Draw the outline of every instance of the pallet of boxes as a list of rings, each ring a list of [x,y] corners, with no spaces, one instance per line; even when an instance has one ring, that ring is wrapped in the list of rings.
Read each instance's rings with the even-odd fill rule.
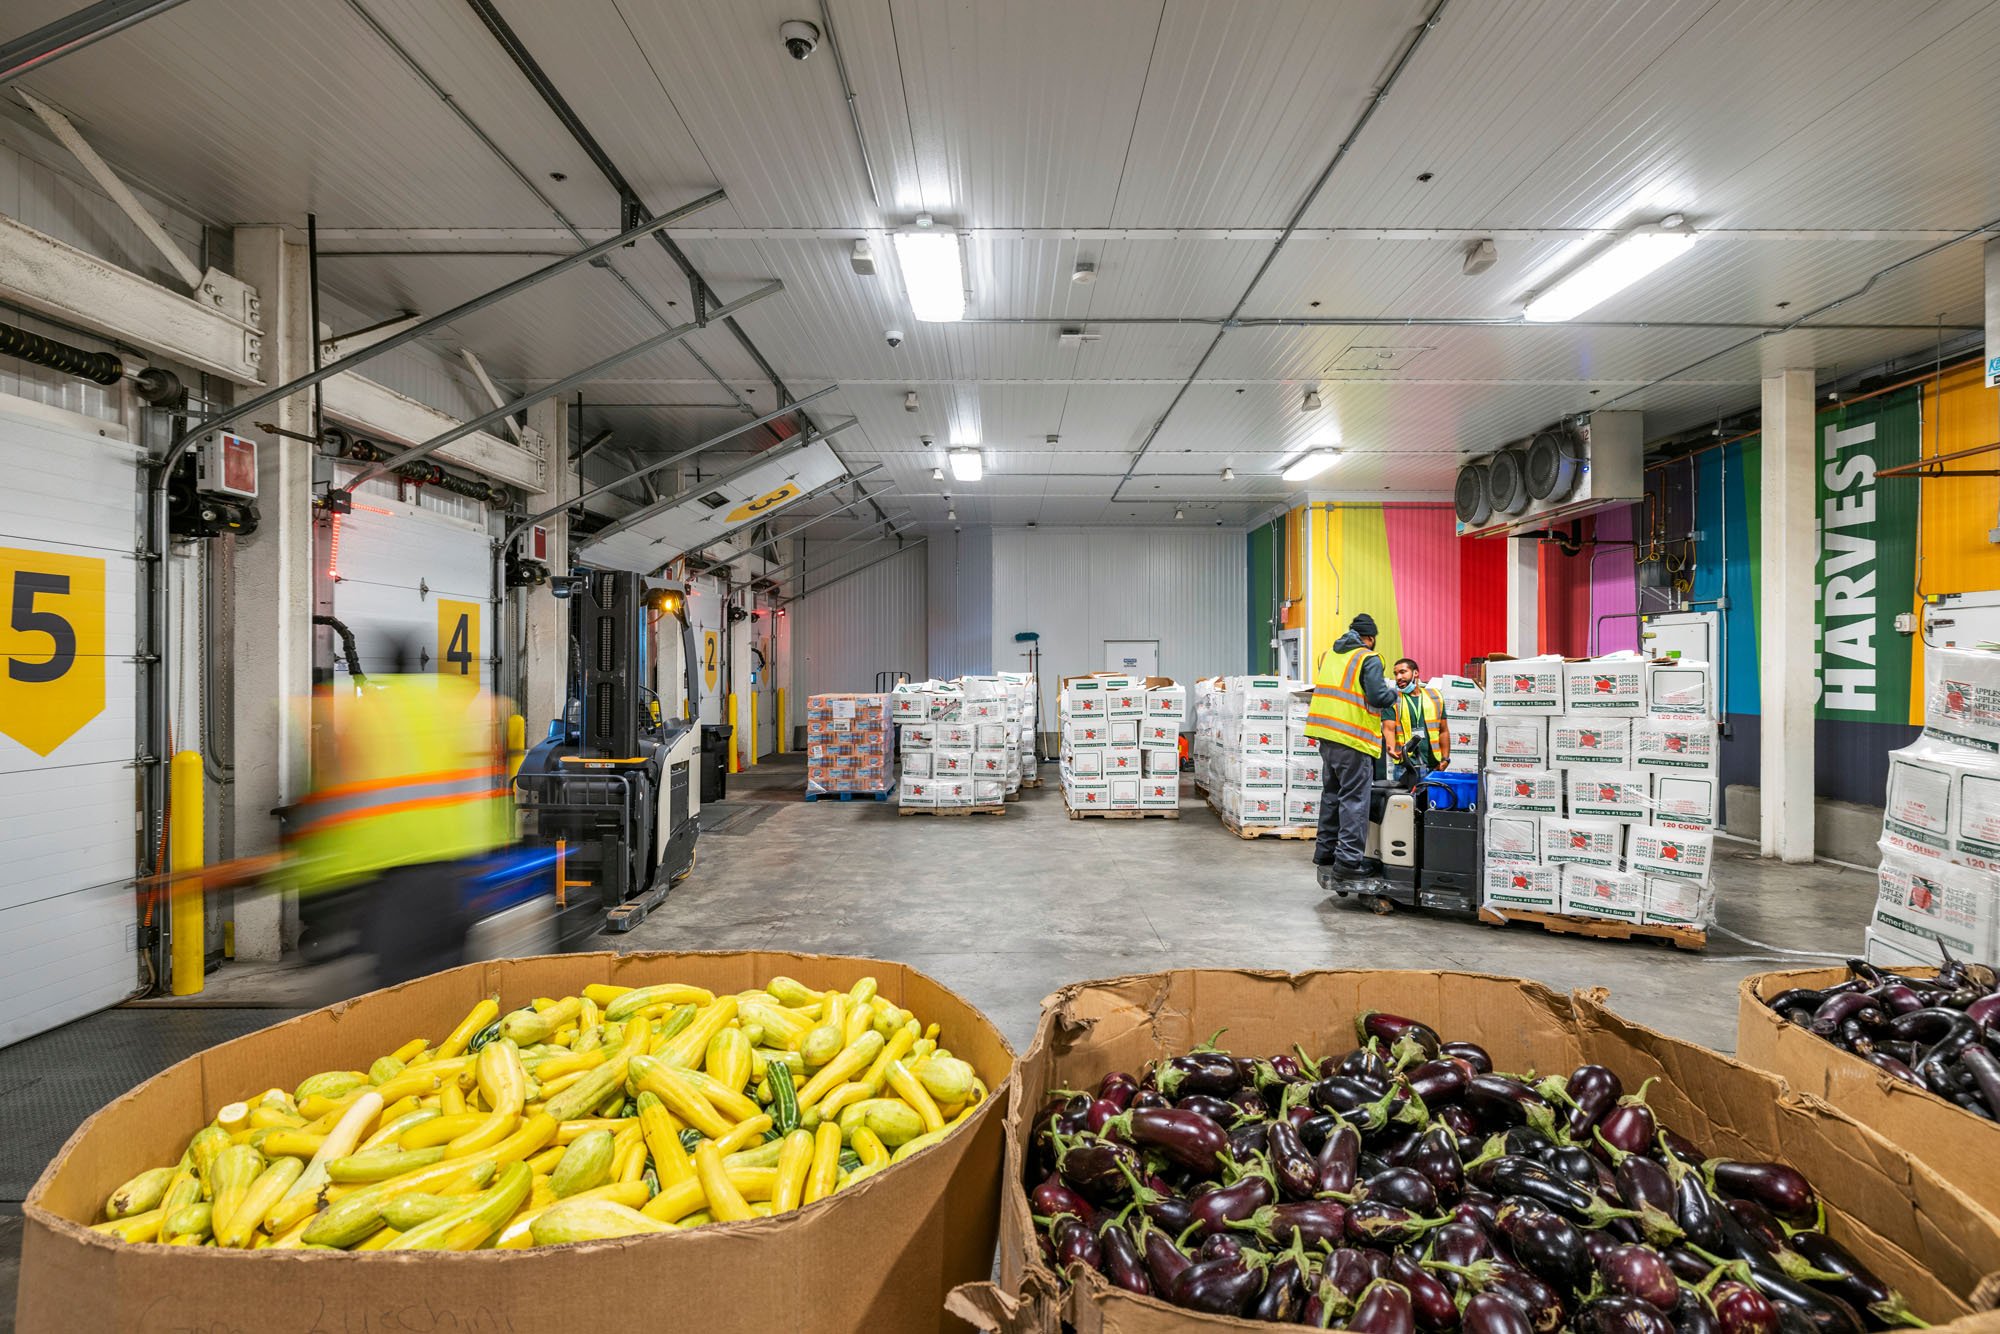
[[[807,708],[807,800],[886,800],[895,780],[889,699],[881,694],[817,694],[809,697]]]
[[[890,696],[890,708],[899,729],[902,775],[897,789],[901,815],[1004,814],[1009,796],[1019,791],[1018,718],[1010,715],[1019,706],[1007,685],[994,677],[970,677],[947,681],[902,685]]]
[[[1961,961],[1993,964],[2000,955],[2000,649],[1926,648],[1925,728],[1916,743],[1890,754],[1877,898],[1866,936],[1866,958],[1872,964],[1900,967],[1940,965],[1946,952]]]
[[[1310,700],[1310,686],[1275,676],[1233,676],[1214,683],[1198,712],[1197,763],[1203,792],[1225,827],[1242,838],[1272,837],[1308,840],[1316,835],[1324,777],[1317,742],[1304,734]]]
[[[1555,931],[1617,938],[1658,937],[1690,950],[1704,948],[1713,908],[1712,865],[1720,799],[1719,746],[1713,671],[1708,664],[1619,655],[1584,661],[1553,657],[1489,662],[1484,697],[1484,845],[1481,916],[1491,922],[1527,921]]]
[[[1179,740],[1186,713],[1186,691],[1170,678],[1129,676],[1104,673],[1063,679],[1059,699],[1060,765],[1064,802],[1070,818],[1179,818]]]

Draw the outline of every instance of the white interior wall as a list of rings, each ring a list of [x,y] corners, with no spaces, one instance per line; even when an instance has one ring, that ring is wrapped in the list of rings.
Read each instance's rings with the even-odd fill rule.
[[[1044,731],[1055,730],[1058,679],[1104,668],[1104,641],[1158,639],[1160,673],[1185,682],[1201,676],[1244,671],[1245,547],[1240,530],[1175,528],[1169,529],[1005,529],[992,532],[991,653],[995,670],[1020,670],[1026,666],[1016,632],[1035,630],[1040,636]]]
[[[932,674],[928,654],[927,603],[928,566],[925,548],[907,549],[864,570],[883,555],[887,546],[857,551],[850,558],[836,559],[837,543],[805,542],[805,562],[814,591],[792,605],[795,716],[802,718],[805,700],[812,694],[873,691],[877,672],[903,670],[919,681]],[[860,570],[847,578],[838,578],[847,569]]]
[[[927,543],[928,660],[930,673],[940,679],[996,671],[993,642],[993,533],[991,528],[977,527],[967,531],[932,534]]]

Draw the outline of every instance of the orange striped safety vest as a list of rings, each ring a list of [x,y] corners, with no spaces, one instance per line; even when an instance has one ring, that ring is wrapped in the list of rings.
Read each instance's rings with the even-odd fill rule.
[[[1345,652],[1326,651],[1319,659],[1305,732],[1307,736],[1346,745],[1372,757],[1380,757],[1383,751],[1380,714],[1368,707],[1359,681],[1364,663],[1377,655],[1363,645]]]

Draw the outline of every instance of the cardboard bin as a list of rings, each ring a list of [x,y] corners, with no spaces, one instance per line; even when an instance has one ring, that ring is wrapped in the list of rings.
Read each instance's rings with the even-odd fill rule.
[[[1660,1119],[1712,1154],[1751,1159],[1782,1158],[1807,1173],[1826,1201],[1834,1234],[1882,1277],[1900,1289],[1920,1315],[1959,1334],[2000,1328],[1995,1315],[1974,1316],[1969,1296],[2000,1268],[2000,1219],[1876,1133],[1772,1076],[1622,1018],[1606,1008],[1602,990],[1565,995],[1527,980],[1464,972],[1333,970],[1293,974],[1239,970],[1184,970],[1071,985],[1046,1000],[1035,1038],[1020,1063],[1007,1126],[998,1285],[973,1284],[952,1294],[952,1309],[1006,1334],[1053,1334],[1065,1322],[1079,1334],[1167,1334],[1198,1329],[1268,1329],[1268,1325],[1192,1313],[1117,1289],[1093,1271],[1064,1291],[1040,1257],[1022,1177],[1027,1123],[1055,1087],[1090,1088],[1110,1069],[1140,1073],[1149,1062],[1185,1052],[1222,1027],[1230,1049],[1261,1054],[1289,1050],[1295,1041],[1314,1054],[1345,1052],[1355,1044],[1354,1019],[1366,1010],[1384,1010],[1424,1020],[1446,1037],[1485,1044],[1500,1069],[1565,1073],[1590,1060],[1616,1069],[1628,1090],[1657,1075],[1648,1099]]]
[[[617,1328],[665,1327],[722,1331],[926,1331],[961,1327],[943,1312],[950,1288],[991,1274],[1004,1110],[1014,1055],[999,1032],[968,1002],[921,972],[890,961],[771,952],[568,954],[466,965],[294,1018],[183,1060],[96,1113],[71,1137],[28,1194],[17,1316],[20,1331],[166,1331],[557,1330],[583,1319]],[[973,1065],[994,1095],[954,1135],[866,1181],[780,1218],[557,1247],[463,1253],[257,1252],[125,1244],[89,1230],[110,1190],[141,1170],[172,1162],[219,1105],[329,1069],[361,1067],[417,1034],[440,1041],[481,998],[497,992],[503,1013],[539,995],[571,995],[592,981],[634,986],[675,980],[730,994],[760,985],[781,973],[817,988],[847,987],[865,974],[877,977],[881,994],[941,1027],[940,1042]]]
[[[1779,1076],[1796,1089],[1820,1097],[1920,1159],[1973,1198],[2000,1213],[2000,1123],[1986,1121],[1932,1094],[1901,1082],[1844,1049],[1784,1020],[1765,1001],[1791,988],[1823,988],[1847,980],[1848,970],[1843,967],[1774,971],[1748,976],[1740,983],[1737,1056],[1743,1062]],[[1919,976],[1935,976],[1935,967],[1903,970]]]

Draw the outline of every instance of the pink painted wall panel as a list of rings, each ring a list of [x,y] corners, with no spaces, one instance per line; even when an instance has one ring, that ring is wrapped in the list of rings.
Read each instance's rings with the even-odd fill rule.
[[[1629,545],[1605,545],[1611,543],[1629,543],[1634,539],[1637,504],[1601,511],[1595,517],[1596,546],[1590,550],[1590,650],[1596,654],[1607,654],[1624,650],[1636,650],[1639,645],[1639,623],[1633,614],[1637,609],[1635,549]]]
[[[1385,504],[1383,515],[1404,654],[1417,660],[1424,677],[1457,672],[1462,658],[1460,600],[1460,555],[1453,514],[1449,506]]]

